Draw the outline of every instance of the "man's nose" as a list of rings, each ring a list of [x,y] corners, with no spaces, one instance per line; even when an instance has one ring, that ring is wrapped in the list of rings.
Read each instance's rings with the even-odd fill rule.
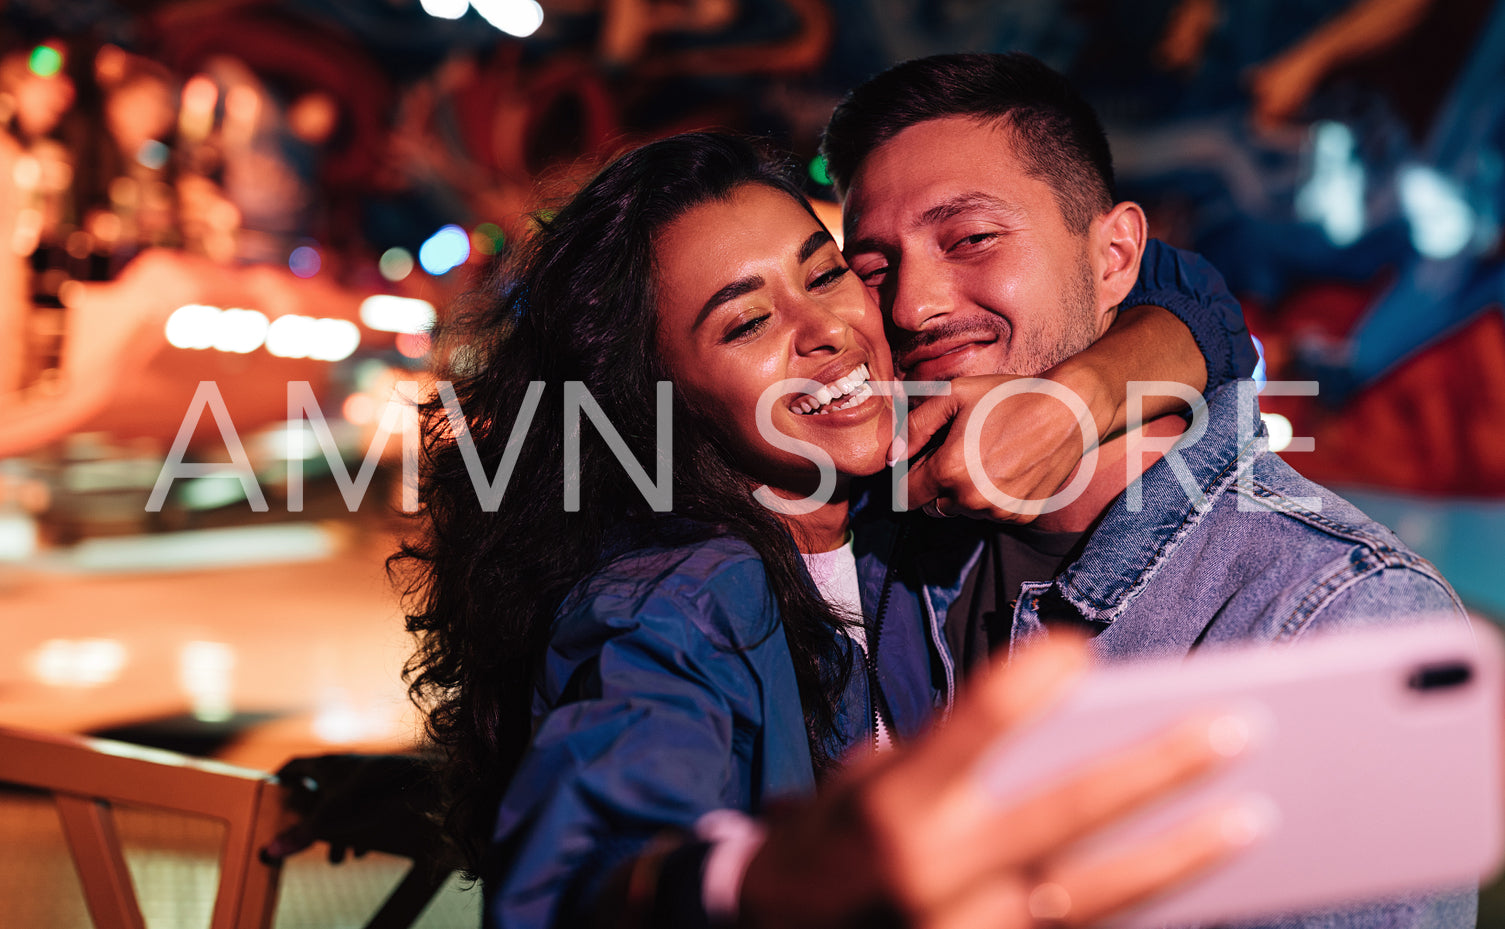
[[[953,310],[954,298],[951,279],[937,263],[915,260],[906,263],[894,277],[887,315],[893,326],[899,330],[917,332],[923,329],[931,320],[948,314]]]

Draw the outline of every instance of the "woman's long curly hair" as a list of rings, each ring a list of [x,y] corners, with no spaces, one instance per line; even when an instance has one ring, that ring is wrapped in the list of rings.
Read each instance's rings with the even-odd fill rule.
[[[466,419],[455,424],[439,395],[424,405],[424,457],[420,491],[427,531],[394,554],[391,565],[406,576],[407,629],[417,637],[417,651],[405,670],[412,698],[426,712],[428,735],[447,757],[447,828],[473,874],[477,872],[502,790],[531,740],[532,700],[556,612],[567,593],[601,566],[609,530],[631,524],[637,537],[682,537],[687,518],[707,535],[730,534],[751,544],[761,558],[794,663],[812,757],[820,774],[832,765],[836,704],[851,670],[851,656],[839,639],[840,620],[808,582],[789,528],[754,499],[717,416],[677,393],[673,397],[673,513],[655,512],[596,429],[580,427],[579,510],[564,507],[565,382],[581,382],[647,472],[655,473],[656,383],[672,379],[658,352],[653,246],[662,229],[699,204],[726,200],[744,184],[764,184],[810,207],[783,167],[746,140],[716,133],[691,133],[647,144],[611,163],[540,228],[476,308],[457,318],[439,344],[454,341],[453,399]],[[488,481],[510,464],[511,479],[493,513],[483,508],[471,474],[477,463]],[[525,437],[514,437],[514,424],[540,383],[542,394]]]

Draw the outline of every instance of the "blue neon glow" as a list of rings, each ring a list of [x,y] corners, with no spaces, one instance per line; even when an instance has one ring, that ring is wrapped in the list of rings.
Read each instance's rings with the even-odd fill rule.
[[[1413,165],[1403,169],[1399,178],[1399,191],[1402,209],[1409,223],[1413,245],[1422,256],[1433,259],[1447,259],[1459,254],[1473,238],[1477,226],[1475,213],[1455,183],[1428,167]]]
[[[418,260],[423,269],[431,275],[438,276],[464,263],[469,257],[471,248],[468,234],[460,226],[451,224],[441,228],[422,244],[419,250]]]
[[[1364,193],[1365,171],[1355,152],[1355,141],[1352,131],[1344,124],[1321,120],[1312,127],[1312,176],[1296,195],[1295,212],[1300,219],[1320,224],[1330,241],[1340,247],[1354,243],[1363,232],[1365,221]]]

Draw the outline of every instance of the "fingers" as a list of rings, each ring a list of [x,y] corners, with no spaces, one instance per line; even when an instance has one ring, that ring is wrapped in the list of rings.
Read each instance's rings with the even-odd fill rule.
[[[889,465],[923,449],[937,433],[954,419],[962,407],[960,398],[953,393],[930,397],[923,404],[909,408],[904,434],[897,437],[889,455]]]
[[[1267,825],[1259,811],[1241,804],[1206,811],[1170,830],[1111,857],[1065,859],[1041,868],[1005,871],[980,883],[916,921],[925,929],[1035,929],[1043,925],[1090,927],[1137,904],[1145,903],[1221,863],[1259,839]]]
[[[1047,870],[1045,879],[1031,891],[1031,902],[1056,909],[1049,917],[1074,926],[1092,925],[1113,914],[1150,899],[1225,860],[1257,841],[1267,828],[1267,818],[1256,808],[1245,803],[1209,810],[1172,829],[1108,860],[1064,862]]]
[[[905,761],[902,777],[876,786],[872,799],[881,803],[890,789],[924,797],[910,812],[910,822],[924,816],[927,832],[895,847],[904,864],[901,900],[921,913],[948,902],[993,875],[1036,870],[1040,862],[1054,860],[1080,839],[1195,780],[1226,757],[1239,752],[1248,740],[1231,738],[1228,718],[1203,717],[1188,721],[1159,736],[1104,757],[1031,794],[999,796],[989,786],[987,771],[978,767],[1019,724],[1035,717],[1066,688],[1087,662],[1082,642],[1055,635],[1018,659],[1006,670],[988,676],[960,702],[951,720]],[[947,849],[968,849],[960,860]]]
[[[1015,807],[1005,816],[1007,833],[1014,838],[1002,863],[1017,865],[1042,857],[1194,780],[1221,761],[1240,753],[1247,741],[1226,737],[1237,721],[1227,717],[1195,718],[1175,727],[1167,733],[1098,761],[1062,783]]]

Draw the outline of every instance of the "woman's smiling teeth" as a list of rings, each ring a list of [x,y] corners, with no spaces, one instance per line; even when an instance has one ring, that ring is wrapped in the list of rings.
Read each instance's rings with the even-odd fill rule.
[[[846,375],[833,382],[822,387],[791,405],[795,412],[804,415],[823,414],[856,406],[873,395],[873,390],[868,383],[869,371],[866,364],[860,364]]]

